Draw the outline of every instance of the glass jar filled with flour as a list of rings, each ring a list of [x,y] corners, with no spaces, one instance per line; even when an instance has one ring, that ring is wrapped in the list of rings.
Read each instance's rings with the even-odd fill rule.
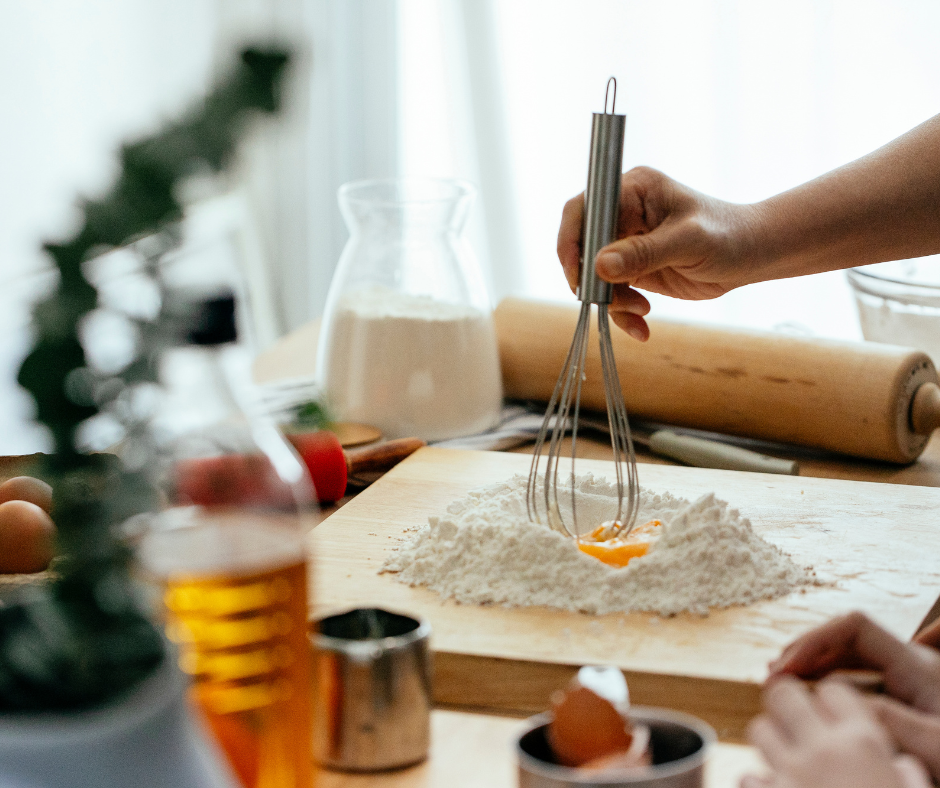
[[[462,234],[474,195],[474,188],[463,181],[444,179],[367,180],[346,184],[339,191],[339,203],[351,235],[341,257],[330,288],[319,341],[317,377],[331,406],[339,419],[371,424],[390,438],[413,436],[432,441],[472,434],[494,427],[499,420],[502,392],[497,344],[488,296],[473,252]]]

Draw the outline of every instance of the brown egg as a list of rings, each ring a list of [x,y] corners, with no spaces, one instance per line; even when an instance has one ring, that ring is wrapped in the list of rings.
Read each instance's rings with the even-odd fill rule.
[[[26,501],[14,500],[0,504],[0,573],[32,573],[46,569],[54,554],[54,543],[55,527],[49,515],[35,504]]]
[[[52,502],[52,488],[47,483],[35,478],[27,476],[18,476],[10,479],[0,485],[0,504],[14,500],[27,501],[40,507],[47,513],[51,512]]]
[[[587,687],[575,685],[553,698],[553,719],[549,727],[548,738],[553,751],[559,763],[568,766],[578,766],[613,754],[626,752],[630,747],[632,736],[627,723],[613,704]]]

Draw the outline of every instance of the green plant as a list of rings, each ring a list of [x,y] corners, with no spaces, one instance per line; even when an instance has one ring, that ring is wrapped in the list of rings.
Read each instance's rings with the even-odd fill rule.
[[[279,83],[288,56],[284,52],[250,49],[243,52],[237,69],[181,120],[153,136],[122,147],[122,174],[104,197],[83,203],[84,225],[70,240],[44,245],[60,274],[57,289],[33,309],[36,343],[21,367],[18,380],[36,400],[36,419],[50,430],[55,448],[34,471],[53,485],[53,515],[59,535],[54,576],[46,583],[27,586],[16,604],[0,607],[0,709],[67,709],[99,704],[124,692],[150,673],[163,657],[162,639],[156,627],[141,610],[129,574],[129,550],[116,531],[129,517],[152,509],[157,504],[145,462],[126,464],[111,455],[83,453],[76,436],[81,425],[104,409],[119,410],[130,389],[156,382],[155,353],[174,340],[174,324],[165,301],[156,319],[136,319],[139,339],[137,357],[116,375],[103,375],[88,365],[80,334],[83,319],[98,306],[98,294],[83,270],[83,263],[100,252],[134,243],[144,246],[149,274],[155,278],[160,256],[178,241],[171,227],[183,216],[176,188],[189,176],[225,169],[251,111],[276,112],[279,106]]]
[[[333,418],[325,407],[318,401],[312,400],[300,404],[294,407],[292,420],[286,425],[292,429],[301,429],[314,430],[329,429],[333,422]]]

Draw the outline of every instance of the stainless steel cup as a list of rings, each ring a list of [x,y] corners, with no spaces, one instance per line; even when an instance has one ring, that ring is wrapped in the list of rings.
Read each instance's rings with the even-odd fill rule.
[[[702,788],[707,751],[716,740],[715,732],[708,724],[690,715],[666,709],[630,706],[630,720],[649,726],[651,734],[652,765],[605,775],[593,774],[555,763],[546,737],[550,715],[544,714],[531,718],[529,727],[519,739],[517,744],[519,788]]]
[[[314,755],[318,762],[327,767],[351,771],[373,771],[403,767],[425,760],[430,740],[430,713],[432,702],[432,682],[429,646],[430,626],[426,621],[376,608],[351,610],[319,620],[317,633],[312,636],[315,644],[316,701]]]

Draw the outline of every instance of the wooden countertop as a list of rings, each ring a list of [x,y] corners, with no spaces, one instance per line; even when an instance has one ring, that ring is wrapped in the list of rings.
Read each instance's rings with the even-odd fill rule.
[[[522,727],[522,720],[492,715],[440,709],[432,714],[432,752],[426,763],[404,770],[379,774],[359,775],[325,772],[320,781],[321,788],[427,788],[446,785],[450,788],[502,788],[516,785],[514,741]],[[802,476],[925,486],[940,486],[940,435],[934,435],[920,459],[908,466],[861,460],[792,447],[776,447],[768,454],[799,460]],[[262,383],[294,378],[309,378],[313,375],[319,326],[316,320],[289,334],[258,357],[255,366],[255,378]],[[719,743],[713,752],[706,770],[706,788],[730,788],[737,786],[742,774],[762,771],[761,759],[753,748],[743,745]],[[588,439],[579,441],[579,455],[591,459],[611,459],[611,452],[608,443]],[[638,447],[638,460],[667,465],[673,463]],[[514,451],[529,453],[532,447],[523,446]]]
[[[324,771],[318,782],[319,788],[464,788],[515,788],[517,781],[514,749],[516,738],[524,728],[524,722],[517,719],[437,709],[432,714],[432,747],[429,759],[425,763],[407,769],[373,774],[354,774]],[[705,788],[736,788],[743,774],[762,772],[762,761],[754,749],[748,746],[719,743],[713,750],[706,765]]]

